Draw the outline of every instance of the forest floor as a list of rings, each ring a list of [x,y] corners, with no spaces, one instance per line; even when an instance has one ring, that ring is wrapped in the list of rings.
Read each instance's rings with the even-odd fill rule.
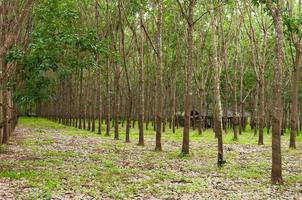
[[[271,151],[270,136],[265,134],[265,146],[257,146],[257,139],[250,131],[240,136],[238,142],[232,141],[231,131],[225,136],[224,141],[225,158],[227,162],[223,168],[216,168],[217,143],[212,132],[208,130],[201,135],[192,131],[191,138],[190,156],[184,157],[180,155],[182,130],[180,128],[174,135],[169,129],[163,135],[163,152],[154,152],[154,131],[146,131],[146,143],[144,147],[137,146],[138,131],[134,128],[131,135],[132,141],[129,145],[122,140],[116,141],[109,137],[101,136],[86,131],[68,127],[44,119],[34,118],[20,118],[19,124],[9,144],[0,148],[0,199],[9,200],[22,199],[170,199],[298,199],[302,199],[302,133],[298,138],[298,150],[288,150],[289,135],[282,136],[283,172],[285,184],[281,186],[270,186]],[[124,138],[123,132],[120,138]]]

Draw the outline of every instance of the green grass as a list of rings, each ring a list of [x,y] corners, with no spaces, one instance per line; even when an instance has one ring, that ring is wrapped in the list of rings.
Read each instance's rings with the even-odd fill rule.
[[[113,137],[114,130],[111,126],[110,136],[104,136],[105,130],[105,124],[103,124],[102,129],[102,134],[101,136],[95,133],[85,130],[72,127],[65,126],[43,118],[29,118],[23,117],[19,119],[19,124],[24,127],[40,129],[51,129],[62,130],[65,134],[70,135],[78,135],[88,137]],[[253,131],[248,125],[246,129],[242,135],[238,135],[239,139],[236,141],[233,140],[233,133],[232,129],[228,129],[228,134],[223,135],[225,144],[258,144],[258,136],[254,136]],[[212,129],[208,129],[200,135],[197,130],[190,130],[190,141],[197,142],[207,142],[211,143],[216,141]],[[183,128],[176,129],[176,132],[174,133],[170,130],[168,125],[166,125],[166,132],[163,132],[163,141],[182,141]],[[138,139],[138,127],[136,124],[136,127],[131,129],[131,139],[134,140]],[[144,131],[146,137],[156,135],[150,122],[149,129]],[[271,143],[271,134],[267,135],[265,128],[264,131],[264,143],[267,144]],[[124,140],[125,136],[125,126],[120,125],[120,140]],[[297,138],[297,142],[302,142],[302,131]],[[284,138],[289,138],[290,131],[288,129],[283,137]],[[96,131],[98,125],[96,122]]]
[[[0,151],[5,151],[7,149],[7,145],[3,144],[1,145],[0,146]]]
[[[20,119],[19,117],[18,123],[23,126],[30,128],[41,129],[64,129],[69,128],[65,126],[51,121],[43,118],[35,118],[21,117]]]
[[[246,184],[240,185],[242,192],[251,192],[255,191],[265,193],[270,185],[270,151],[271,136],[264,133],[265,143],[264,147],[267,151],[262,150],[253,152],[254,148],[258,147],[257,138],[249,127],[243,134],[239,136],[239,141],[233,141],[232,129],[224,136],[226,165],[222,168],[218,168],[216,164],[217,150],[217,141],[212,130],[206,130],[200,136],[197,131],[191,130],[190,138],[191,146],[189,156],[182,156],[180,152],[182,139],[182,129],[177,129],[175,134],[167,127],[162,139],[163,147],[163,152],[154,152],[155,133],[152,129],[145,131],[146,143],[144,147],[137,146],[138,136],[138,128],[131,129],[131,143],[124,143],[125,127],[120,126],[120,141],[113,140],[113,128],[110,137],[58,124],[42,118],[20,118],[19,123],[20,127],[32,129],[31,136],[18,143],[21,147],[32,152],[37,159],[31,159],[32,155],[24,159],[10,159],[0,162],[0,179],[21,180],[26,180],[27,187],[37,188],[40,190],[29,193],[24,199],[50,199],[55,195],[63,195],[65,191],[76,193],[87,194],[97,199],[101,197],[116,199],[134,199],[140,194],[150,195],[155,198],[177,194],[189,194],[210,192],[212,184],[208,178],[218,177],[218,181],[225,181],[234,182],[239,178]],[[295,187],[296,183],[302,182],[302,167],[296,169],[300,174],[291,174],[285,170],[284,176],[287,184],[282,190],[287,190],[291,187]],[[284,148],[283,153],[286,164],[296,161],[301,151]],[[77,143],[72,147],[70,141],[85,140],[90,139],[85,144]],[[240,199],[241,193],[234,192],[230,198]],[[288,144],[289,137],[288,132],[281,139]],[[95,146],[89,143],[92,138],[99,141]],[[301,145],[302,133],[297,139],[299,147]],[[61,135],[61,140],[57,139]],[[73,151],[74,147],[78,151]]]
[[[286,177],[287,183],[288,184],[293,184],[293,185],[298,183],[302,183],[302,174],[300,174],[296,176],[290,176]],[[300,192],[302,192],[302,188],[301,187]]]
[[[0,177],[14,179],[19,179],[23,178],[27,179],[31,179],[35,177],[37,177],[37,173],[34,171],[12,171],[4,170],[6,171],[1,171],[0,173]]]
[[[0,178],[7,178],[13,180],[27,180],[28,187],[30,187],[39,188],[44,194],[48,194],[47,196],[51,197],[51,191],[58,189],[61,184],[62,184],[58,178],[57,179],[58,176],[48,171],[43,171],[23,170],[19,171],[15,170],[5,170],[0,172]]]
[[[243,165],[232,167],[232,169],[229,168],[229,166],[227,166],[224,168],[223,169],[229,177],[234,178],[239,177],[243,179],[255,179],[260,178],[265,175],[270,166],[270,163],[266,162],[259,162],[257,163],[250,163],[246,165]]]

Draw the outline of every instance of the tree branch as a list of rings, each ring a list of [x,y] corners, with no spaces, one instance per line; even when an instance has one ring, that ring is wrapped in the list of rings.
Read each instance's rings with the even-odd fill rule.
[[[251,89],[250,90],[243,100],[242,101],[241,103],[244,103],[249,96],[252,92],[254,89],[254,87]]]
[[[213,8],[212,8],[209,10],[201,14],[192,24],[193,25],[194,25],[205,16],[205,15],[210,13],[212,11],[210,10],[215,10],[225,5],[227,5],[227,3],[223,3],[219,5]]]
[[[144,24],[142,24],[143,29],[151,45],[153,49],[156,54],[157,56],[158,54],[158,53],[152,41],[152,40],[149,35],[146,29]]]
[[[190,26],[190,23],[188,19],[188,17],[183,8],[179,0],[177,0],[177,2],[180,8],[182,14],[185,19]]]

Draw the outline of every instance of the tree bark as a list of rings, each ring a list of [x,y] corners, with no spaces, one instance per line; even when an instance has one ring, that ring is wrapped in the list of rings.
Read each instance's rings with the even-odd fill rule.
[[[302,38],[300,34],[296,40],[297,40],[296,42],[293,35],[292,38],[292,42],[294,43],[295,49],[296,50],[295,57],[293,65],[292,78],[292,87],[291,85],[292,93],[292,97],[291,112],[290,116],[291,120],[291,128],[290,139],[290,143],[289,147],[295,149],[296,147],[296,138],[299,132],[298,127],[299,118],[298,113],[299,113],[298,109],[299,105],[298,106],[299,90],[300,69],[301,61],[301,40]],[[298,6],[299,8],[298,13],[301,14],[301,10],[302,6],[301,4],[302,0],[299,0],[299,4]],[[293,3],[291,0],[291,9],[292,10]],[[292,13],[289,14],[292,15]]]
[[[5,144],[8,142],[9,136],[8,119],[8,93],[7,89],[6,84],[2,85],[4,86],[2,90],[2,102],[3,106],[2,107],[3,125],[2,134],[3,134],[2,143]],[[6,74],[7,76],[7,63],[3,60],[5,59],[1,59],[2,70],[2,74],[3,80],[5,80],[7,79]]]
[[[176,73],[174,73],[173,78],[172,93],[172,107],[171,105],[172,111],[172,132],[175,133],[176,131],[175,127],[176,125]]]
[[[82,129],[83,127],[83,116],[84,118],[83,114],[84,112],[83,97],[83,70],[81,67],[80,74],[80,87],[79,85],[80,89],[79,87],[80,92],[79,97],[79,112],[80,110],[79,119],[79,129]]]
[[[193,10],[195,2],[195,0],[190,0],[189,3],[188,8],[187,29],[187,48],[188,52],[187,55],[186,74],[185,87],[184,108],[184,123],[183,138],[182,153],[185,154],[189,154],[189,144],[190,124],[190,119],[191,105],[192,93],[191,89],[192,83],[192,72],[193,68],[192,64],[193,52],[193,27],[194,29],[193,20]]]
[[[214,89],[214,122],[215,126],[214,130],[218,140],[218,154],[217,158],[218,158],[217,162],[218,166],[222,166],[225,162],[223,156],[223,141],[222,134],[223,130],[222,123],[222,108],[221,104],[220,83],[220,76],[221,70],[218,62],[217,47],[218,49],[217,38],[217,22],[214,10],[211,10],[211,26],[213,35],[212,38],[212,49],[213,61]],[[214,8],[216,0],[212,0],[212,9]]]
[[[158,0],[158,6],[157,27],[157,55],[156,85],[156,106],[156,145],[155,150],[157,151],[161,151],[162,149],[161,141],[162,125],[162,113],[163,95],[162,74],[162,27],[163,9],[162,0]]]
[[[264,28],[263,31],[263,50],[261,55],[259,56],[262,58],[258,68],[259,68],[258,72],[259,80],[256,81],[259,81],[259,99],[258,116],[259,132],[258,141],[258,145],[263,145],[264,143],[264,136],[265,118],[265,73],[266,58],[265,57],[267,49],[267,32],[266,28]],[[265,27],[266,26],[264,24],[263,27]]]
[[[108,57],[107,60],[107,65],[106,74],[107,72],[106,77],[106,136],[110,136],[110,125],[111,119],[110,121],[111,116],[110,118],[111,106],[111,100],[110,83],[110,62]]]
[[[144,106],[145,102],[144,95],[145,86],[144,73],[144,36],[143,23],[143,19],[144,13],[142,9],[141,8],[140,15],[140,53],[139,57],[140,67],[140,78],[139,83],[140,81],[139,87],[140,91],[139,114],[139,141],[138,145],[143,146],[144,144],[144,120],[145,110]]]
[[[256,88],[254,98],[255,96],[254,101],[254,105],[253,105],[254,107],[252,121],[253,119],[253,127],[252,127],[254,132],[254,136],[256,136],[258,131],[258,108],[259,100],[258,102],[259,92],[259,83],[260,82],[256,81]]]
[[[115,75],[114,81],[115,91],[115,98],[114,103],[115,101],[115,107],[114,111],[115,113],[114,118],[115,116],[114,125],[114,138],[115,140],[119,140],[119,130],[120,112],[120,86],[119,82],[120,76],[120,68],[118,63],[116,64]]]
[[[244,66],[243,62],[241,62],[240,69],[240,108],[239,125],[239,135],[241,135],[243,131],[243,121],[244,117],[243,106],[244,102],[243,104],[243,90],[244,86],[243,82],[244,76]]]
[[[279,0],[276,4],[271,1],[273,0],[268,0],[267,4],[272,15],[276,34],[276,40],[275,53],[276,63],[274,69],[273,95],[272,106],[272,165],[271,178],[272,184],[283,184],[282,173],[282,169],[281,148],[281,121],[282,107],[281,90],[283,70],[284,60],[284,46],[283,48],[284,42],[283,27],[282,14],[283,10],[284,0]]]
[[[299,85],[300,68],[301,58],[301,46],[300,44],[296,44],[296,53],[295,58],[292,75],[292,96],[291,115],[291,124],[290,143],[290,148],[296,148],[296,139],[298,128],[298,105]]]
[[[238,67],[239,61],[238,61],[240,50],[239,41],[240,43],[240,28],[241,24],[238,21],[238,16],[236,16],[236,26],[237,24],[236,33],[237,37],[236,38],[236,52],[234,68],[234,78],[232,86],[233,98],[233,114],[232,119],[233,129],[234,135],[233,140],[238,140],[238,109],[237,90],[238,72]]]
[[[200,98],[200,109],[199,120],[198,131],[200,135],[202,134],[204,126],[203,128],[203,126],[205,118],[204,111],[204,90],[202,89],[199,90]]]
[[[258,113],[259,111],[259,118],[258,116],[259,122],[259,128],[258,145],[262,145],[264,144],[263,137],[263,131],[265,125],[264,123],[265,119],[265,115],[264,98],[265,93],[264,82],[264,68],[261,68],[259,72],[260,79],[259,80],[259,108]]]

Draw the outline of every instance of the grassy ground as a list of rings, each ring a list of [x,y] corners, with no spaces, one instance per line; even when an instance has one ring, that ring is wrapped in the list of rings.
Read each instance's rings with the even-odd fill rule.
[[[178,129],[175,135],[168,129],[163,135],[163,152],[154,152],[154,145],[155,136],[153,131],[146,131],[146,143],[145,147],[136,146],[138,139],[138,130],[132,129],[131,134],[132,143],[128,144],[124,143],[124,128],[121,128],[121,141],[112,140],[112,136],[108,137],[68,127],[41,118],[21,118],[15,134],[8,145],[0,147],[0,199],[302,199],[302,133],[298,138],[298,150],[288,150],[289,135],[282,136],[283,172],[285,182],[284,186],[270,186],[270,175],[271,139],[270,135],[265,135],[265,146],[257,146],[257,137],[254,137],[250,130],[239,137],[239,141],[233,141],[231,131],[224,138],[224,145],[226,165],[220,169],[216,167],[217,143],[213,133],[209,130],[200,135],[196,132],[191,132],[191,156],[184,157],[180,156],[182,130]]]

